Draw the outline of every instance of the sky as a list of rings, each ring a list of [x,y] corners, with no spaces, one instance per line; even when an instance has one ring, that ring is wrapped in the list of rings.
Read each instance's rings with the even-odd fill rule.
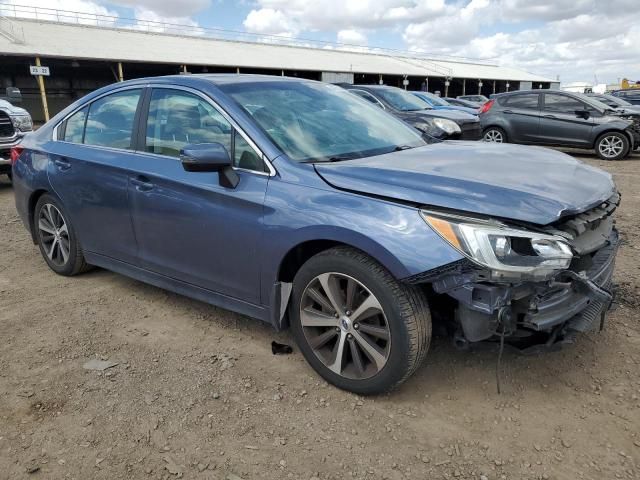
[[[595,83],[613,83],[624,77],[640,81],[640,0],[235,0],[0,0],[0,4],[28,5],[116,16],[124,19],[147,20],[190,25],[194,27],[216,28],[314,41],[334,42],[367,47],[380,47],[420,52],[436,56],[451,56],[483,60],[516,67],[566,83],[576,81]]]

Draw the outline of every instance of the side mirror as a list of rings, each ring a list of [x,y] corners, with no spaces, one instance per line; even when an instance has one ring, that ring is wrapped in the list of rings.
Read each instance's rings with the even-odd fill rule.
[[[587,110],[576,110],[575,113],[577,117],[585,119],[585,120],[590,118],[590,112]]]
[[[19,103],[22,101],[22,97],[21,92],[18,88],[14,87],[7,87],[6,90],[6,97],[10,103]]]
[[[221,143],[205,143],[203,144],[192,144],[184,146],[180,152],[180,160],[185,171],[194,172],[218,172],[221,185],[228,188],[235,188],[239,182],[239,177],[233,169],[230,156],[226,148]]]

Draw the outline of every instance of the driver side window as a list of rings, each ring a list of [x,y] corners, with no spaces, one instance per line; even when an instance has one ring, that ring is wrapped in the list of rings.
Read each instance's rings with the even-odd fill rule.
[[[231,157],[232,147],[232,126],[213,106],[200,97],[190,93],[177,90],[165,89],[153,89],[150,102],[146,130],[146,137],[145,148],[147,152],[164,155],[178,157],[182,148],[187,144],[220,143],[225,147]]]
[[[587,106],[581,102],[571,97],[565,95],[545,93],[544,98],[544,109],[548,111],[554,111],[556,112],[573,114],[578,110],[583,110],[587,109]]]

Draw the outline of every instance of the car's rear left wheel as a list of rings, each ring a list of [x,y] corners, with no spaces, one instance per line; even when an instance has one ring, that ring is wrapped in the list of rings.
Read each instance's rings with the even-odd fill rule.
[[[59,200],[51,195],[45,194],[39,198],[34,211],[34,226],[36,233],[36,237],[42,256],[50,268],[59,275],[72,276],[83,272],[91,268],[85,260],[73,226],[64,208]]]
[[[390,390],[407,379],[421,363],[428,349],[431,336],[431,319],[426,297],[418,288],[400,283],[382,266],[362,252],[346,247],[338,247],[323,252],[313,257],[302,266],[294,280],[292,299],[289,312],[293,333],[297,343],[306,359],[323,378],[340,388],[361,394],[373,394]]]
[[[483,133],[483,141],[493,143],[507,143],[507,138],[506,134],[504,130],[498,127],[490,127],[485,129]]]

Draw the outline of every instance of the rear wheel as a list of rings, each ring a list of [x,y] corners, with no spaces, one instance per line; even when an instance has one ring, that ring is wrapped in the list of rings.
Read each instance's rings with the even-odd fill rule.
[[[498,127],[490,127],[485,129],[483,133],[483,141],[493,143],[507,143],[507,138],[506,134],[504,130]]]
[[[618,160],[624,158],[630,152],[630,142],[626,135],[620,132],[607,132],[598,138],[595,145],[595,149],[598,157],[604,160]]]
[[[313,257],[302,266],[294,280],[290,314],[292,330],[297,343],[306,359],[323,378],[340,388],[360,394],[373,394],[389,390],[406,380],[420,364],[427,352],[431,336],[431,320],[426,297],[418,288],[398,283],[386,269],[365,254],[347,247],[338,247],[323,252]]]
[[[50,268],[59,275],[72,276],[84,272],[90,268],[85,260],[73,226],[60,201],[56,198],[48,194],[44,194],[39,198],[34,211],[34,225],[37,240],[42,256]]]

